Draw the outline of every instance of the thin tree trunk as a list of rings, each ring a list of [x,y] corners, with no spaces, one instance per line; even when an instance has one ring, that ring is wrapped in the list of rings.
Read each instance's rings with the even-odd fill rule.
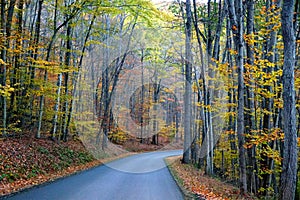
[[[139,116],[141,117],[140,120],[140,143],[143,143],[144,139],[143,141],[143,137],[144,115],[143,117],[144,113],[144,97],[145,93],[144,78],[144,67],[143,63],[144,55],[143,48],[141,54],[141,58],[141,86],[140,101]]]
[[[236,0],[235,3],[231,0],[227,0],[228,4],[229,15],[231,22],[231,26],[234,36],[234,40],[236,48],[237,54],[236,61],[238,76],[238,104],[237,127],[238,145],[239,151],[239,162],[240,184],[240,189],[242,194],[247,193],[247,186],[246,165],[246,161],[244,143],[244,79],[243,74],[244,70],[243,55],[244,46],[243,35],[243,0]]]
[[[1,75],[3,76],[2,81],[2,86],[5,91],[7,84],[7,74],[8,76],[7,63],[8,60],[7,55],[7,50],[10,49],[10,40],[12,23],[15,5],[16,1],[15,0],[11,0],[8,7],[7,13],[7,17],[5,19],[5,8],[6,4],[5,1],[1,1],[1,19],[2,23],[1,24],[2,34],[5,38],[3,43],[5,48],[2,49],[1,54],[1,60],[2,58],[1,66],[3,74]],[[8,120],[9,122],[9,115],[12,112],[8,112],[7,107],[7,98],[6,94],[2,94],[2,106],[3,112],[2,110],[3,118],[3,128],[2,132],[3,136],[6,136],[7,126]]]
[[[41,18],[41,14],[42,10],[43,0],[37,0],[35,8],[34,13],[37,13],[37,15],[34,15],[32,22],[31,28],[30,29],[32,33],[34,32],[33,40],[33,49],[31,52],[31,57],[35,60],[37,60],[38,54],[38,45],[40,40],[40,36]],[[30,89],[34,89],[34,85],[33,83],[35,76],[35,69],[33,66],[33,62],[32,64],[29,68],[29,87]],[[34,96],[31,96],[29,102],[29,117],[28,121],[30,122],[34,121],[32,119],[33,116]],[[34,28],[34,24],[35,16],[37,17],[35,25],[35,28]],[[36,137],[41,137],[38,135],[36,135]],[[36,29],[34,31],[33,30],[33,29]]]
[[[69,108],[69,98],[65,98],[63,109],[62,128],[62,138],[64,142],[66,142],[68,138],[67,122],[68,118],[67,119]],[[67,39],[66,44],[67,42],[67,48],[65,58],[65,67],[69,68],[71,67],[70,62],[71,64],[71,58],[72,42],[71,37],[72,39],[72,28],[70,24],[71,23],[68,23],[67,28]],[[65,93],[66,97],[68,97],[69,89],[69,83],[68,85],[69,79],[69,72],[65,72],[64,77],[65,78],[64,83]]]
[[[1,96],[2,100],[2,122],[2,135],[5,136],[6,136],[6,132],[7,126],[6,121],[7,123],[7,99],[5,95],[3,95]],[[2,78],[1,83],[4,88],[6,85],[6,71],[7,73],[6,64],[6,51],[3,47],[1,51],[1,57],[3,64],[1,64]],[[3,0],[1,2],[1,25],[2,35],[4,36],[6,35],[5,31],[6,29],[5,16],[5,12],[6,2],[7,1]],[[3,41],[6,42],[6,40]],[[6,47],[6,44],[5,45]]]
[[[157,119],[156,113],[158,109],[158,104],[160,89],[160,83],[158,83],[157,68],[155,65],[154,79],[154,83],[153,92],[153,103],[154,101],[153,110],[154,113],[153,118],[153,131],[154,135],[152,137],[152,143],[156,145],[158,145],[158,135],[157,131],[158,127],[158,123],[159,123]]]
[[[107,15],[105,18],[106,31],[105,36],[106,41],[106,45],[104,53],[104,69],[102,77],[103,79],[102,85],[103,91],[103,95],[104,105],[102,123],[101,128],[102,126],[103,132],[102,149],[104,150],[107,146],[108,128],[109,118],[108,120],[109,114],[109,107],[110,103],[108,99],[109,97],[109,64],[110,48],[109,50],[110,42],[110,25],[111,27],[110,21],[110,17]]]
[[[43,94],[40,98],[39,115],[38,125],[38,129],[36,134],[36,138],[40,138],[41,136],[41,128],[43,112],[44,102],[44,96]],[[40,32],[41,15],[42,11],[43,0],[39,0],[38,17],[36,27],[36,34]],[[44,78],[44,80],[47,79],[47,71],[45,71]],[[39,36],[36,36],[37,39],[39,39]],[[37,42],[36,45],[38,45]]]
[[[16,113],[19,114],[20,118],[20,122],[21,127],[25,126],[24,108],[25,108],[23,99],[26,99],[26,93],[24,89],[23,92],[21,88],[25,88],[24,82],[27,77],[26,78],[26,73],[23,72],[23,70],[18,70],[21,65],[21,59],[23,55],[19,53],[16,57],[15,62],[16,68],[14,76],[14,87],[15,85],[17,91],[12,93],[12,98],[13,100],[11,104],[12,105],[18,104],[16,106]],[[23,33],[23,24],[24,0],[20,0],[18,4],[18,15],[17,13],[18,26],[17,30],[19,35],[17,40],[16,45],[20,47],[23,47],[21,40]],[[13,95],[14,96],[16,97],[14,99]],[[14,107],[11,108],[14,109]],[[16,83],[18,82],[19,84]]]
[[[9,46],[9,42],[11,34],[11,31],[12,21],[14,13],[16,1],[14,0],[9,2],[11,3],[10,4],[8,9],[7,24],[6,23],[7,32],[6,37],[7,35],[7,49],[11,48]],[[11,71],[12,76],[10,82],[11,86],[15,87],[16,86],[16,82],[18,67],[19,55],[16,53],[14,56],[15,64]],[[10,97],[10,103],[9,112],[7,118],[10,119],[11,117],[15,112],[14,108],[16,107],[14,105],[15,101],[16,91],[12,91]],[[20,42],[19,38],[21,37],[21,32],[19,32],[18,37],[19,37],[16,41],[16,46],[20,46]],[[21,1],[18,5],[18,9],[20,5]],[[19,11],[18,14],[21,12],[23,11]],[[19,25],[18,28],[20,27]]]
[[[212,69],[213,65],[212,60],[212,52],[213,48],[212,44],[213,44],[212,23],[208,23],[207,26],[206,50],[207,58],[207,62],[208,78],[209,76],[207,91],[205,97],[206,102],[205,105],[211,107],[214,100],[213,91],[214,82],[213,77],[214,79],[215,75],[214,69]],[[206,136],[207,138],[207,146],[206,167],[206,173],[209,175],[213,175],[213,149],[214,143],[213,145],[214,137],[213,121],[212,117],[213,113],[212,113],[211,109],[207,109],[205,113],[207,117],[206,116],[207,132]],[[211,17],[211,2],[212,1],[208,0],[207,5],[208,19],[212,18]]]
[[[62,82],[62,73],[59,73],[57,83],[57,87],[58,87],[56,95],[57,95],[56,103],[54,109],[54,113],[55,111],[52,124],[53,127],[52,130],[52,138],[53,140],[56,136],[57,126],[58,117],[58,113],[60,105],[61,88]]]

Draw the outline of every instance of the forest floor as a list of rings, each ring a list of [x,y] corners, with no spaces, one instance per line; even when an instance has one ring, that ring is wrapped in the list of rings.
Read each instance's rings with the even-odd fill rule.
[[[0,139],[0,197],[51,181],[97,166],[115,159],[134,154],[129,152],[126,153],[114,152],[110,155],[106,155],[101,159],[95,159],[93,155],[87,150],[80,140],[71,140],[67,142],[60,142],[62,143],[55,142],[47,138],[41,139],[36,139],[33,137],[23,137],[21,138],[14,138]]]
[[[170,157],[166,158],[166,162],[171,173],[184,194],[186,198],[184,199],[196,199],[200,200],[204,199],[213,200],[230,200],[234,199],[239,200],[246,199],[244,200],[256,199],[255,197],[247,196],[240,196],[238,188],[228,183],[222,181],[218,179],[210,177],[204,174],[204,172],[198,169],[192,164],[182,164],[180,159],[180,155],[175,157]]]

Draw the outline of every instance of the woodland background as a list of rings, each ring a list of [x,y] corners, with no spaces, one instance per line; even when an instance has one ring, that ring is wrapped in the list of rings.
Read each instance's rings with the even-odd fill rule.
[[[198,2],[194,0],[167,2],[156,5],[147,0],[109,1],[87,0],[1,0],[0,49],[1,138],[4,146],[9,139],[33,137],[43,140],[52,140],[54,145],[80,139],[89,150],[93,149],[94,156],[103,157],[102,150],[109,149],[111,143],[121,147],[135,147],[130,151],[158,149],[172,141],[184,143],[183,162],[193,164],[210,176],[216,176],[239,186],[242,193],[251,193],[259,197],[287,199],[299,198],[300,186],[297,173],[300,120],[300,80],[299,57],[300,38],[299,15],[300,1],[253,0],[245,1],[235,0]],[[0,181],[15,181],[19,175],[10,175],[10,169],[1,169]],[[141,128],[135,130],[127,120],[131,118]],[[129,95],[130,101],[128,105],[118,104]],[[5,156],[2,151],[0,159],[4,160]]]

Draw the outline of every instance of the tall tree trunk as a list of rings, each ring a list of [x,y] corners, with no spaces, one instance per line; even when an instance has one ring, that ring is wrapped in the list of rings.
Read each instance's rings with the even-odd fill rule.
[[[40,138],[41,136],[41,130],[42,120],[44,104],[44,96],[43,94],[40,98],[39,114],[38,123],[38,129],[36,134],[36,138]],[[36,29],[39,29],[35,31],[37,32],[35,33],[39,33],[40,31],[41,16],[42,10],[43,0],[39,0],[38,17],[36,26]],[[44,78],[44,82],[47,78],[47,70],[45,70]],[[35,36],[38,38],[39,40],[39,36]]]
[[[7,83],[7,77],[8,73],[7,66],[8,59],[7,54],[7,50],[10,49],[10,42],[12,23],[15,5],[16,1],[14,0],[10,0],[7,12],[7,16],[5,19],[5,9],[6,3],[5,1],[1,1],[1,22],[2,20],[1,26],[2,32],[2,36],[5,37],[4,42],[4,47],[1,52],[1,56],[2,62],[1,61],[2,75],[2,83],[1,83],[4,90],[6,90]],[[6,136],[7,126],[7,121],[8,123],[9,119],[10,110],[8,113],[7,105],[8,99],[6,94],[2,94],[2,106],[3,112],[2,110],[3,119],[2,117],[3,123],[3,130],[2,132],[3,136]]]
[[[106,46],[104,52],[104,71],[102,72],[103,76],[102,74],[103,82],[102,80],[103,96],[103,102],[104,100],[103,109],[103,113],[102,124],[101,126],[103,130],[103,134],[102,147],[103,151],[107,146],[108,135],[109,113],[109,108],[110,104],[109,99],[109,67],[108,69],[109,65],[110,49],[109,50],[110,42],[110,28],[111,24],[110,20],[110,16],[107,15],[105,18],[106,34],[105,32]]]
[[[6,136],[6,132],[7,124],[6,125],[7,119],[7,99],[5,95],[1,95],[2,103],[2,127],[2,135],[5,136]],[[6,85],[6,74],[7,70],[6,65],[6,50],[3,48],[2,47],[1,54],[1,58],[3,63],[1,63],[1,70],[2,74],[1,81],[2,86],[5,87]],[[3,0],[1,2],[1,25],[2,35],[4,36],[6,35],[5,31],[6,29],[5,16],[5,12],[6,2],[7,1]],[[3,41],[6,42],[6,39]]]
[[[69,108],[69,97],[68,99],[69,91],[69,83],[68,85],[69,79],[69,72],[65,72],[64,75],[64,87],[65,91],[64,91],[66,96],[63,108],[63,112],[62,125],[63,126],[62,133],[62,138],[64,142],[66,142],[68,138],[67,122],[68,118],[67,119]],[[67,42],[67,47],[65,57],[65,66],[66,68],[70,68],[71,66],[71,59],[72,41],[72,28],[69,21],[69,23],[67,25],[67,39],[66,44]]]
[[[213,90],[215,73],[213,68],[212,57],[213,41],[212,26],[212,22],[208,22],[207,27],[206,48],[208,77],[209,77],[208,81],[208,85],[205,97],[205,101],[206,101],[205,105],[210,106],[211,106],[213,101],[214,101]],[[212,117],[213,113],[210,108],[205,111],[206,117],[207,132],[206,136],[207,146],[206,167],[206,173],[209,175],[213,175],[213,145],[214,136],[213,121]],[[208,16],[207,14],[208,19],[211,19],[211,2],[212,1],[208,0],[207,4]]]
[[[248,108],[249,110],[246,117],[247,121],[245,122],[247,123],[249,128],[246,132],[251,135],[251,130],[256,130],[255,119],[254,114],[255,110],[254,103],[254,93],[253,88],[254,84],[252,80],[254,79],[251,75],[251,68],[254,64],[254,46],[251,42],[247,42],[246,45],[247,59],[247,63],[250,67],[248,68],[250,76],[249,78],[248,76],[249,81],[249,85],[247,88],[247,98],[246,102],[248,103]],[[249,179],[248,184],[250,187],[250,192],[256,193],[257,191],[257,176],[255,172],[257,167],[256,164],[255,149],[255,145],[251,148],[247,149],[249,167],[248,170],[248,176],[249,174],[248,181]],[[249,37],[251,41],[252,40],[254,36],[253,37],[254,25],[254,1],[252,0],[248,0],[247,3],[247,37]]]
[[[6,36],[8,37],[7,40],[8,41],[7,48],[8,50],[10,47],[9,42],[11,34],[11,30],[13,15],[14,15],[15,5],[16,1],[14,0],[9,2],[11,3],[10,4],[8,9],[7,24],[6,23],[7,32]],[[19,55],[16,53],[14,56],[15,64],[11,71],[12,77],[11,75],[10,85],[14,87],[15,87],[16,83],[16,76],[18,69],[18,65]],[[15,106],[14,105],[15,95],[16,91],[12,91],[10,97],[10,103],[9,112],[7,117],[9,120],[14,113],[16,111],[14,110]],[[21,33],[19,32],[17,36],[18,38],[19,36],[19,41],[17,38],[16,42],[16,46],[18,46],[20,45],[20,41]],[[23,11],[18,11],[18,15],[21,12]],[[18,5],[18,9],[20,4],[20,2]]]
[[[56,136],[57,126],[58,117],[58,113],[60,105],[61,88],[62,82],[62,73],[59,73],[58,75],[57,86],[58,88],[56,94],[57,96],[56,103],[54,107],[54,113],[55,111],[52,123],[53,128],[52,129],[52,136],[51,136],[53,140]]]
[[[153,114],[154,112],[153,119],[153,131],[154,135],[152,137],[152,143],[156,145],[158,145],[158,132],[157,134],[158,129],[158,125],[159,121],[157,119],[157,113],[156,113],[158,109],[158,104],[160,89],[160,83],[158,83],[157,67],[155,65],[154,78],[154,82],[155,82],[153,86],[153,103],[154,101],[153,110]]]
[[[200,108],[201,116],[203,122],[202,129],[202,143],[201,141],[202,148],[200,153],[199,154],[199,161],[198,166],[201,167],[204,162],[204,156],[208,156],[209,152],[207,152],[209,147],[203,147],[205,144],[208,145],[208,133],[207,116],[208,94],[208,90],[206,77],[205,72],[204,54],[202,46],[201,37],[200,39],[201,33],[198,24],[197,6],[196,1],[197,0],[193,0],[194,16],[193,21],[194,27],[196,31],[196,35],[199,49],[200,63],[201,69],[199,80],[202,80],[203,94],[202,96],[202,92],[200,88],[200,84],[199,84],[198,80],[196,80],[196,84],[198,89],[198,96],[199,94],[198,102],[200,103],[204,102],[204,107]],[[207,150],[206,152],[202,152],[206,149]],[[206,139],[206,144],[205,142]]]
[[[232,173],[231,175],[235,180],[236,174],[236,170],[237,158],[234,158],[236,157],[231,155],[237,155],[237,146],[235,140],[236,142],[236,117],[235,117],[231,114],[229,117],[228,131],[230,131],[228,138],[230,142],[231,162],[231,169]],[[228,93],[229,101],[228,103],[233,106],[230,106],[228,112],[231,113],[236,113],[236,107],[232,105],[236,105],[236,91],[234,87],[234,71],[232,68],[233,65],[234,67],[233,56],[228,50],[227,52],[226,58],[225,56],[224,55],[223,62],[224,60],[224,63],[227,56],[227,60],[231,69],[231,73],[228,73],[228,81],[229,79],[228,86],[229,84]],[[226,29],[226,34],[227,42],[226,46],[228,49],[232,49],[232,35],[230,29],[230,23],[228,19],[227,18]]]
[[[24,117],[20,116],[24,113],[21,111],[21,100],[25,95],[21,97],[20,93],[21,89],[21,83],[22,75],[19,74],[21,73],[19,69],[21,62],[20,64],[21,52],[19,55],[18,52],[15,56],[15,62],[14,60],[15,65],[15,69],[13,70],[12,81],[11,85],[17,89],[11,93],[11,96],[10,109],[11,114],[15,114],[19,115],[16,117],[21,118],[22,123],[20,124],[24,124]],[[23,25],[23,8],[24,0],[20,0],[18,3],[17,18],[17,33],[16,46],[17,48],[21,48],[22,46],[21,42],[23,33],[22,29]],[[19,82],[19,84],[16,83]],[[18,105],[15,104],[18,103]]]
[[[33,30],[34,25],[34,21],[35,17],[33,18],[32,23],[31,32],[33,32],[34,32],[33,41],[33,49],[31,53],[31,57],[35,60],[37,60],[38,54],[38,47],[40,39],[40,34],[41,28],[40,30],[41,24],[41,20],[42,10],[43,0],[38,0],[36,3],[36,7],[34,11],[35,14],[37,10],[37,17],[35,25],[34,31]],[[33,83],[35,76],[35,67],[33,67],[33,62],[32,64],[29,68],[29,87],[30,89],[34,89],[34,83]],[[30,122],[34,121],[32,119],[33,116],[34,96],[31,96],[29,101],[29,117],[28,121]],[[36,137],[38,138],[41,136],[37,133]]]
[[[283,99],[284,105],[283,109],[284,131],[284,144],[283,153],[282,170],[280,186],[280,192],[279,197],[281,200],[285,200],[289,199],[293,200],[295,198],[295,194],[297,175],[297,163],[298,155],[296,123],[296,112],[294,84],[295,51],[295,36],[293,24],[294,0],[285,0],[283,4],[281,20],[282,20],[282,33],[284,45],[284,55],[283,78]]]
[[[138,98],[142,99],[140,101],[139,116],[141,117],[140,120],[140,143],[143,143],[144,139],[143,138],[144,115],[144,108],[145,110],[144,101],[145,92],[144,79],[144,63],[143,65],[144,53],[142,48],[141,57],[141,61],[140,59],[141,65],[141,91],[140,95],[142,95]]]
[[[186,40],[186,50],[185,55],[186,53],[185,64],[185,83],[184,104],[184,142],[183,163],[188,163],[190,162],[191,150],[191,146],[190,148],[191,142],[191,94],[192,68],[192,60],[191,43],[192,21],[191,4],[190,0],[186,0],[186,16],[187,16],[185,28]]]
[[[234,36],[234,40],[236,48],[237,54],[236,61],[238,77],[238,104],[237,127],[238,145],[239,151],[239,162],[240,184],[240,189],[242,194],[247,193],[247,187],[246,164],[246,158],[244,144],[244,86],[244,79],[243,75],[244,69],[243,52],[244,48],[243,33],[243,0],[235,0],[235,4],[233,0],[227,0],[230,20],[231,22],[231,26]]]

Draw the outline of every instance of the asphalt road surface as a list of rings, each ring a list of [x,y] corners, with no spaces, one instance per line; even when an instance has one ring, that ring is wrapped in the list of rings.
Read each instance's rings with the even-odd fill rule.
[[[55,181],[55,182],[31,189],[17,194],[5,199],[14,200],[182,200],[183,197],[178,187],[169,172],[163,160],[165,157],[182,154],[182,151],[176,151],[167,151],[146,153],[135,155],[114,161],[87,171],[65,178]]]

